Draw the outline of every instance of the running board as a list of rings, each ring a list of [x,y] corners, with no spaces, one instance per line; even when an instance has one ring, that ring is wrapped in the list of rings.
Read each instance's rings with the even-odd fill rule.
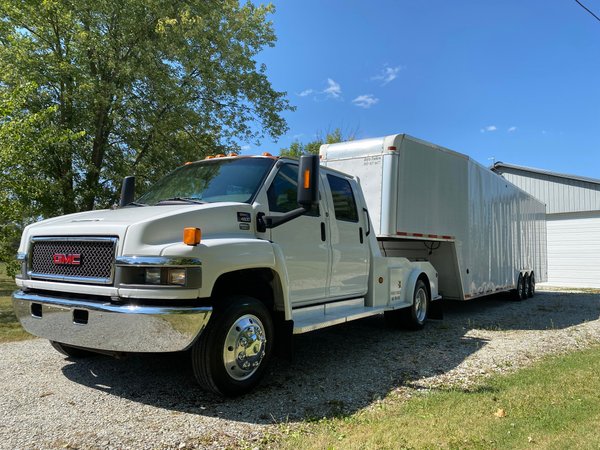
[[[293,319],[294,323],[293,334],[300,334],[323,328],[367,317],[383,313],[388,307],[378,307],[376,308],[364,306],[364,299],[361,298],[347,301],[324,304],[316,306],[302,308],[293,310]]]

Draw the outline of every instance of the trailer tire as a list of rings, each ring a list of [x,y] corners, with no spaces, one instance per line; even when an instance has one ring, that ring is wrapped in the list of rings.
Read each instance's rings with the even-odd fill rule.
[[[526,273],[524,277],[523,296],[523,300],[526,300],[529,296],[530,285],[530,281],[531,281],[529,273]]]
[[[527,296],[530,298],[534,296],[535,294],[535,277],[534,272],[531,272],[529,279],[529,288],[527,292]]]
[[[431,301],[429,292],[424,281],[420,278],[416,283],[413,298],[412,306],[402,309],[384,312],[385,321],[389,326],[411,330],[419,330],[423,328],[427,319]]]
[[[191,354],[193,370],[197,381],[205,389],[224,396],[233,397],[247,393],[255,387],[263,377],[272,353],[274,330],[271,315],[265,305],[255,298],[235,295],[224,299],[224,307],[215,309],[207,327],[193,346]]]
[[[54,341],[49,341],[52,347],[60,353],[70,358],[75,359],[80,359],[88,357],[93,355],[94,353],[85,349],[74,347],[61,343]]]
[[[522,273],[520,273],[517,282],[516,289],[512,291],[512,299],[515,301],[521,301],[525,299],[527,295],[523,296],[523,293],[526,292],[524,289],[524,278]]]

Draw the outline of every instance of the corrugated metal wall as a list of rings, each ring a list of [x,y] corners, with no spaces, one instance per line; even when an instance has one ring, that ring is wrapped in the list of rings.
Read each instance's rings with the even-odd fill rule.
[[[519,171],[515,169],[498,168],[504,178],[529,193],[547,205],[547,214],[592,211],[600,211],[600,184],[571,179],[544,174],[538,174],[526,171]]]

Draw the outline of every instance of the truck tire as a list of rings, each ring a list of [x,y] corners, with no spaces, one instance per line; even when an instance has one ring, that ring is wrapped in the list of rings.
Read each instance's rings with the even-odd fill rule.
[[[416,282],[413,298],[413,302],[410,307],[397,310],[384,312],[384,316],[387,324],[393,327],[401,328],[411,330],[419,330],[423,328],[427,319],[431,300],[425,283],[421,278]]]
[[[264,304],[254,298],[245,296],[234,296],[224,299],[223,307],[215,309],[207,327],[192,348],[191,356],[194,374],[199,384],[205,389],[224,396],[233,397],[247,393],[259,383],[264,374],[272,353],[274,330],[271,315]]]
[[[527,296],[531,298],[532,297],[535,295],[535,277],[534,272],[531,272],[529,279],[529,288],[527,292]]]
[[[49,341],[52,347],[60,353],[70,358],[75,359],[79,359],[88,357],[94,354],[93,352],[80,348],[71,346],[61,343],[53,341]]]

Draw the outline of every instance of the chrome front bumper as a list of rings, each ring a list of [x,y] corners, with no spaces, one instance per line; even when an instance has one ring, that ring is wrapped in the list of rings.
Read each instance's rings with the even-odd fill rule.
[[[212,312],[212,307],[178,307],[119,305],[67,299],[59,296],[42,295],[17,291],[12,296],[15,313],[26,331],[37,336],[62,343],[92,349],[121,352],[169,352],[185,350],[190,347],[207,324]]]

